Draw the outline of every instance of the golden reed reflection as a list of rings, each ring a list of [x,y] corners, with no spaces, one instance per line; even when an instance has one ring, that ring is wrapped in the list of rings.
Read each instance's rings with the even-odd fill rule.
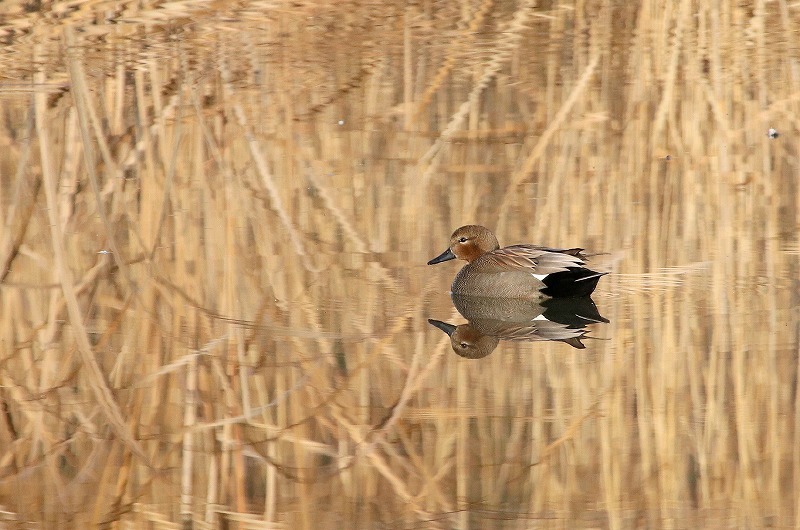
[[[199,528],[630,528],[797,527],[800,523],[800,434],[798,378],[798,239],[800,188],[797,183],[799,10],[788,2],[621,2],[276,0],[271,2],[6,0],[0,4],[0,145],[0,526]],[[451,355],[451,339],[426,321],[462,322],[447,296],[454,268],[426,266],[457,226],[487,225],[501,241],[584,247],[597,254],[591,270],[609,271],[592,295],[610,323],[593,325],[604,340],[566,337],[580,352],[553,341],[503,341],[502,352],[474,362]],[[497,331],[487,317],[472,330]]]

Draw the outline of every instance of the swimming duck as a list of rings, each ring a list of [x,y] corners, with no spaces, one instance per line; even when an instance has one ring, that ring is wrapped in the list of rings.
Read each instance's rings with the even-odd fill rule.
[[[431,265],[458,258],[468,262],[457,274],[451,287],[452,294],[489,297],[541,299],[547,297],[588,297],[595,289],[600,277],[607,273],[596,272],[584,267],[585,256],[581,248],[559,249],[533,245],[516,245],[500,248],[496,236],[487,228],[477,225],[467,225],[459,228],[451,235],[449,248],[427,263]]]

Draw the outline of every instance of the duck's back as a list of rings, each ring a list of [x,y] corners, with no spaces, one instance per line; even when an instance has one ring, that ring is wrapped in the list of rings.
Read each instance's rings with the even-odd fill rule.
[[[550,296],[586,296],[591,293],[597,283],[596,277],[586,283],[582,279],[587,276],[593,276],[597,274],[583,267],[583,256],[580,249],[556,249],[531,245],[514,245],[485,253],[461,269],[454,280],[451,289],[456,294],[486,297],[540,299]],[[554,286],[548,279],[558,280],[564,275],[563,281],[556,281]]]

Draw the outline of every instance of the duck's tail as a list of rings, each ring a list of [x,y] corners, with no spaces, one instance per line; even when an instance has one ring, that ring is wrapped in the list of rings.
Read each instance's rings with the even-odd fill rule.
[[[553,297],[583,297],[590,296],[595,289],[600,278],[607,273],[594,271],[580,267],[572,267],[568,270],[554,273],[548,275],[542,280],[546,287],[540,290],[543,294]]]

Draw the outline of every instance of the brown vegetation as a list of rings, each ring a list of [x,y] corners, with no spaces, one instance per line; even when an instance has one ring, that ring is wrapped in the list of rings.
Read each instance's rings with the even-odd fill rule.
[[[121,527],[121,520],[161,528],[191,520],[197,528],[320,528],[741,527],[800,525],[800,419],[798,415],[798,143],[800,103],[799,8],[786,2],[541,2],[525,1],[319,2],[122,1],[2,2],[0,113],[0,526],[33,521],[43,527]],[[563,344],[510,344],[479,361],[460,360],[426,318],[456,319],[445,295],[456,267],[426,268],[454,228],[473,221],[494,228],[501,242],[576,246],[609,253],[596,301],[609,324],[578,354]]]

